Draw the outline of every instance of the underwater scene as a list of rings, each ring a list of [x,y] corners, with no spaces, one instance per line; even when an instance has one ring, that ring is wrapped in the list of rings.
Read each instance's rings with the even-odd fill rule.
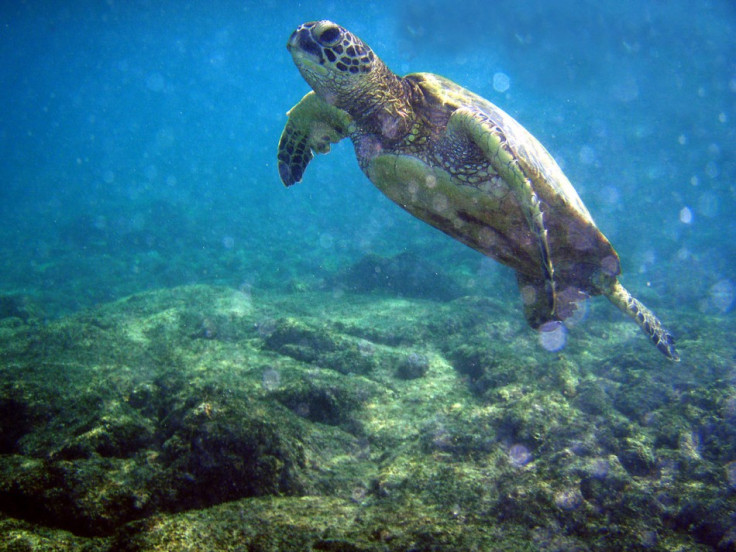
[[[411,0],[390,2],[160,1],[154,0],[50,2],[4,2],[0,8],[0,152],[0,550],[17,551],[736,551],[736,5],[731,0],[491,1]]]

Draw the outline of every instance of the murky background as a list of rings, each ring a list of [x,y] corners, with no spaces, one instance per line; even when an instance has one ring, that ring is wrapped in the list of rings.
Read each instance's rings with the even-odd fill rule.
[[[2,99],[0,189],[0,290],[36,295],[51,317],[142,290],[195,282],[284,289],[295,281],[314,283],[370,253],[389,255],[409,251],[434,262],[485,294],[507,293],[510,301],[517,301],[513,274],[412,218],[379,194],[359,171],[349,142],[311,164],[303,183],[287,191],[281,186],[273,159],[286,111],[308,91],[283,45],[294,27],[307,19],[332,18],[365,39],[395,72],[430,71],[442,74],[497,103],[533,132],[560,162],[602,230],[621,254],[625,284],[654,307],[675,305],[690,312],[728,313],[733,307],[736,283],[735,159],[736,47],[733,39],[736,11],[731,2],[565,2],[552,4],[528,1],[488,6],[486,2],[310,3],[244,2],[141,2],[15,3],[2,6]]]

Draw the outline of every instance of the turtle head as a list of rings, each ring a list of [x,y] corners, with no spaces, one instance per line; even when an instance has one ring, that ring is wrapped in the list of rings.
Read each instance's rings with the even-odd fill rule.
[[[351,103],[357,92],[369,86],[375,71],[386,68],[383,64],[368,46],[346,29],[330,21],[322,20],[302,24],[292,34],[287,44],[287,48],[290,52],[301,74],[317,94],[330,104],[343,108]]]

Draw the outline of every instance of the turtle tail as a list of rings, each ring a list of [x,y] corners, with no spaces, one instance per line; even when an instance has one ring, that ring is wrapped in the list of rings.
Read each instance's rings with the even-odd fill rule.
[[[615,281],[610,291],[607,295],[611,302],[624,312],[633,318],[654,344],[665,356],[674,361],[679,361],[680,357],[675,347],[675,340],[671,333],[666,330],[654,313],[633,296],[616,280]]]

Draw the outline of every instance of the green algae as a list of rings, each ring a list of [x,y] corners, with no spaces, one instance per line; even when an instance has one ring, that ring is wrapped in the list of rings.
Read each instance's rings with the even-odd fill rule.
[[[650,354],[647,344],[631,340],[624,321],[590,321],[590,334],[572,331],[570,346],[562,353],[541,352],[534,335],[498,302],[465,297],[448,303],[303,291],[294,295],[257,294],[223,288],[194,286],[138,295],[45,325],[17,319],[0,333],[0,512],[0,549],[179,550],[610,550],[614,549],[681,550],[732,549],[736,493],[723,467],[736,457],[733,429],[736,414],[731,345],[704,317],[700,333],[712,332],[710,345],[684,342],[685,360],[677,368]]]

